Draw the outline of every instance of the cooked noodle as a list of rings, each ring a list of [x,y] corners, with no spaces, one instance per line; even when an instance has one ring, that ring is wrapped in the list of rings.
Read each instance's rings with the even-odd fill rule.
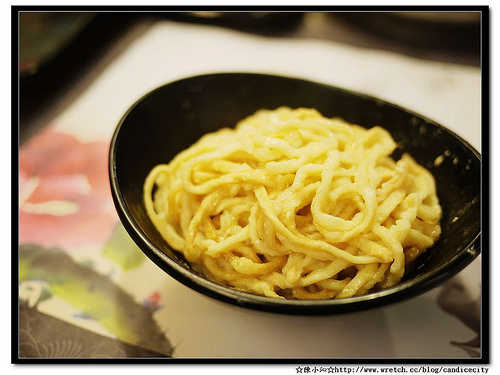
[[[188,262],[212,279],[241,290],[270,297],[298,299],[321,299],[342,298],[365,294],[372,290],[390,287],[400,282],[407,265],[436,242],[440,234],[441,207],[437,198],[434,177],[405,153],[397,163],[390,156],[397,145],[389,133],[381,127],[366,129],[337,118],[327,119],[314,109],[281,107],[275,110],[261,110],[238,123],[234,129],[225,128],[204,136],[192,146],[178,154],[170,163],[155,166],[144,183],[144,200],[148,215],[157,229],[172,248],[183,253]]]

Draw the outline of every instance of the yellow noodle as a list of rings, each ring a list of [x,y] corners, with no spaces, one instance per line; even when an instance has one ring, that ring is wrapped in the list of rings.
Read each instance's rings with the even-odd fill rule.
[[[154,167],[144,183],[144,201],[148,215],[159,232],[172,248],[184,254],[185,258],[212,279],[242,290],[274,298],[317,299],[342,298],[359,295],[397,284],[404,275],[405,267],[439,239],[441,208],[438,200],[433,176],[406,154],[396,162],[390,156],[397,145],[387,131],[378,126],[368,129],[348,123],[338,118],[325,118],[315,109],[282,107],[274,110],[261,110],[239,122],[234,129],[225,128],[204,136],[168,163]]]

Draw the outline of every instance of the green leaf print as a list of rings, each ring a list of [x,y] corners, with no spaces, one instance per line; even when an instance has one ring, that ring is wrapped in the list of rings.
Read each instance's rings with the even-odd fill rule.
[[[129,236],[123,227],[119,222],[114,229],[110,241],[105,246],[103,250],[103,255],[112,260],[122,267],[123,270],[128,271],[132,270],[141,266],[147,258]]]
[[[170,356],[174,350],[153,317],[153,311],[136,302],[134,298],[116,285],[108,278],[96,272],[90,268],[74,262],[69,255],[58,249],[47,249],[36,245],[26,244],[19,247],[19,281],[36,280],[44,281],[52,295],[60,297],[81,311],[82,314],[97,321],[110,332],[122,341],[139,346]]]

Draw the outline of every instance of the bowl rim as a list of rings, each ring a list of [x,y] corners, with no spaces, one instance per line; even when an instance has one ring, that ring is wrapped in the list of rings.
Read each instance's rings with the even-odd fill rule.
[[[267,77],[289,80],[321,86],[387,105],[413,115],[444,130],[455,138],[474,155],[482,166],[480,153],[465,140],[451,130],[438,123],[412,111],[387,101],[368,95],[350,90],[306,79],[282,75],[240,72],[225,72],[195,75],[175,80],[161,85],[143,95],[131,105],[118,122],[111,139],[108,158],[108,169],[112,198],[120,220],[126,231],[143,253],[161,269],[182,284],[202,294],[230,304],[268,312],[301,315],[317,315],[347,313],[380,307],[405,300],[424,293],[460,272],[481,253],[481,224],[478,232],[470,242],[453,257],[436,269],[386,289],[360,296],[356,296],[343,299],[313,300],[301,300],[281,299],[262,296],[243,291],[212,281],[181,265],[155,246],[138,224],[131,211],[126,204],[118,182],[116,170],[117,146],[121,130],[131,112],[145,100],[166,87],[195,79],[204,79],[216,76],[230,76],[239,75]]]

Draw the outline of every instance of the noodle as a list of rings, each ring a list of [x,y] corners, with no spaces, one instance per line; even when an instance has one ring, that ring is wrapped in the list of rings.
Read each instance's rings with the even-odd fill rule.
[[[309,299],[345,298],[396,285],[403,277],[406,266],[436,242],[440,235],[441,208],[438,200],[433,176],[405,153],[397,163],[390,156],[397,145],[389,133],[380,127],[366,129],[337,118],[327,119],[314,109],[281,107],[275,110],[261,110],[238,123],[234,129],[225,128],[205,135],[189,148],[181,152],[168,164],[159,165],[152,169],[144,184],[144,201],[148,215],[157,229],[172,248],[183,253],[187,261],[212,279],[244,291],[276,298]]]

